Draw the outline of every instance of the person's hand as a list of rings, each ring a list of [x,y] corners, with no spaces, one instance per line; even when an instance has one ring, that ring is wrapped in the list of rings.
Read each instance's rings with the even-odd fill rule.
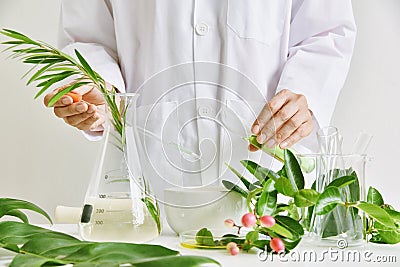
[[[105,118],[104,113],[104,109],[105,99],[99,90],[91,84],[76,88],[73,92],[82,95],[82,100],[78,102],[74,102],[71,96],[65,95],[53,105],[53,109],[56,116],[63,119],[68,124],[80,130],[93,130],[104,123]],[[43,102],[47,108],[50,100],[57,92],[68,86],[69,85],[61,87],[46,95]]]
[[[291,146],[303,138],[307,136],[312,132],[314,125],[312,118],[312,113],[309,109],[305,95],[296,94],[286,89],[284,89],[277,94],[266,104],[253,124],[251,129],[253,134],[257,136],[257,141],[261,144],[265,144],[269,147],[273,147],[278,144],[279,144],[281,148],[286,148]],[[249,145],[249,151],[257,151],[256,147]]]

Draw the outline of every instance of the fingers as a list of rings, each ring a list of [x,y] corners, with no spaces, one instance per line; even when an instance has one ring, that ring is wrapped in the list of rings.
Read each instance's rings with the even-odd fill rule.
[[[54,107],[54,113],[57,117],[61,118],[68,124],[81,130],[92,130],[104,123],[105,119],[104,113],[100,111],[96,105],[104,104],[104,99],[101,93],[94,86],[89,84],[80,87],[65,95],[56,102],[52,107]],[[46,95],[44,98],[44,103],[48,108],[50,100],[60,91],[71,85],[72,83],[63,86]]]
[[[48,94],[44,97],[44,105],[47,107],[49,107],[49,103],[53,96],[57,94],[60,91],[71,85],[73,83],[70,83],[56,89],[52,92]],[[53,106],[54,107],[60,107],[72,104],[73,102],[73,100],[71,96],[65,95],[57,101]]]
[[[55,107],[54,112],[56,116],[63,119],[68,124],[81,130],[90,130],[96,128],[104,122],[104,117],[98,112],[98,108],[94,105],[83,102],[79,102],[62,107]]]
[[[105,99],[104,99],[103,95],[98,88],[92,85],[86,85],[81,87],[80,87],[75,90],[73,90],[80,94],[81,94],[84,101],[97,105],[100,105],[105,103]]]
[[[52,107],[63,107],[69,105],[73,103],[73,100],[71,96],[65,95],[57,101]],[[47,94],[44,98],[44,105],[47,107],[49,107],[49,103],[51,99],[57,92],[58,91],[54,91],[51,93]]]
[[[257,141],[261,144],[265,144],[270,147],[280,144],[281,148],[284,148],[290,146],[312,132],[313,127],[312,114],[308,108],[307,99],[302,95],[296,94],[288,90],[282,90],[266,105],[260,113],[257,119],[253,124],[252,129],[253,134],[257,135]],[[251,152],[253,148],[248,147]]]
[[[298,128],[287,138],[282,142],[281,141],[280,146],[282,149],[285,148],[289,147],[293,145],[303,138],[307,136],[312,132],[314,125],[313,121],[311,119],[303,124]]]
[[[257,141],[260,143],[264,143],[267,138],[260,133],[267,123],[272,119],[273,115],[279,111],[285,104],[288,100],[288,90],[282,90],[267,103],[264,107],[255,121],[252,126],[252,133],[256,135],[261,134],[258,136]],[[271,125],[268,125],[268,128],[265,129],[265,131],[271,134],[275,133],[273,132],[275,127],[271,127]],[[268,133],[263,133],[266,134]]]
[[[77,102],[79,103],[75,103],[65,106],[55,107],[54,110],[55,115],[60,118],[63,118],[75,115],[82,114],[86,112],[91,113],[93,113],[96,109],[95,105],[93,105],[83,102]]]
[[[85,130],[83,131],[92,130],[103,124],[105,120],[103,116],[101,116],[97,113],[94,114],[94,115],[82,121],[76,125],[74,126],[80,130]]]
[[[74,115],[62,117],[66,123],[72,126],[76,126],[77,125],[89,118],[95,115],[95,109],[90,109],[92,110],[86,110],[88,111],[84,112]]]
[[[86,112],[76,115],[65,117],[63,118],[66,123],[80,130],[92,130],[96,128],[105,122],[105,117],[94,109],[93,111],[89,110]]]
[[[276,144],[280,144],[281,149],[286,147],[284,143],[282,143],[283,141],[287,139],[292,135],[301,127],[303,127],[303,124],[308,124],[310,120],[307,114],[302,114],[305,112],[300,111],[297,113],[291,118],[279,129],[278,129],[276,133],[271,139],[267,141],[267,145],[271,144],[275,145]]]
[[[281,135],[280,130],[286,122],[286,128],[290,128],[284,130],[290,130],[294,131],[296,129],[304,122],[306,118],[299,113],[297,116],[295,116],[298,111],[298,106],[294,103],[289,103],[284,106],[277,112],[273,116],[264,126],[261,134],[264,135],[258,137],[262,143],[266,142],[269,147],[273,146],[279,141],[284,140],[279,136]]]

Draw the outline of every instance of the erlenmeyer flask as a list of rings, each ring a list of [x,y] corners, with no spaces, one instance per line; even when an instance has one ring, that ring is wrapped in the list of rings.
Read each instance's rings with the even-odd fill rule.
[[[159,211],[156,200],[150,193],[150,186],[143,176],[140,159],[140,142],[135,142],[138,138],[135,114],[137,94],[110,94],[106,95],[107,103],[105,108],[106,120],[103,136],[103,148],[97,166],[97,170],[89,185],[86,195],[81,220],[79,227],[81,237],[85,240],[92,241],[112,241],[141,243],[153,239],[159,235],[161,229]]]

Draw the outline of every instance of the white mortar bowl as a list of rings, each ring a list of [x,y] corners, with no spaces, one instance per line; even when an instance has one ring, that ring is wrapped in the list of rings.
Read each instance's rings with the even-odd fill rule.
[[[224,224],[224,219],[231,219],[240,224],[241,217],[247,211],[246,204],[246,200],[240,195],[234,192],[230,192],[223,187],[208,186],[199,188],[169,188],[164,190],[164,198],[165,202],[164,207],[167,221],[170,227],[178,234],[184,231],[193,230],[198,230],[204,227],[219,230],[228,230]]]

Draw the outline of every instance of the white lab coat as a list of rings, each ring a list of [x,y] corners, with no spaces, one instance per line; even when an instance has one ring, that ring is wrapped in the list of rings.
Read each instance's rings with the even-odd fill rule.
[[[284,88],[305,95],[319,125],[324,126],[329,124],[337,98],[346,78],[354,45],[356,29],[350,0],[200,0],[63,0],[62,5],[60,39],[59,45],[67,51],[78,49],[98,73],[122,91],[134,92],[143,89],[143,84],[158,73],[173,66],[190,62],[204,62],[219,63],[244,75],[256,86],[257,94],[239,81],[233,85],[237,93],[249,101],[258,102],[256,112],[278,91]],[[185,113],[187,117],[205,114],[213,117],[219,110],[211,103],[203,104],[202,99],[214,99],[220,97],[207,85],[199,84],[168,97],[158,109],[159,119],[164,121],[171,117],[169,106],[176,99],[194,98],[193,111]],[[217,127],[199,120],[197,127],[189,127],[193,132],[181,140],[186,147],[192,147],[194,143],[209,137]],[[233,159],[232,155],[236,153],[239,158],[245,158],[246,145],[241,145],[242,150],[235,146],[223,147],[227,136],[215,143],[220,154],[229,153],[228,158]],[[179,173],[170,170],[174,177],[173,182],[191,185],[213,183],[209,178],[201,178],[193,183],[193,176],[187,184]],[[154,87],[144,90],[148,98],[142,104],[149,104],[163,93],[165,88]],[[215,178],[215,172],[220,172],[226,157],[202,173]],[[240,113],[242,109],[240,104],[235,103],[230,106]],[[212,151],[213,147],[204,143],[205,147],[202,152]],[[238,100],[233,97],[222,101],[233,101]],[[252,123],[252,119],[246,122],[248,129]],[[160,137],[163,133],[153,129]],[[188,163],[185,168],[195,168]],[[164,173],[169,171],[161,167]]]

